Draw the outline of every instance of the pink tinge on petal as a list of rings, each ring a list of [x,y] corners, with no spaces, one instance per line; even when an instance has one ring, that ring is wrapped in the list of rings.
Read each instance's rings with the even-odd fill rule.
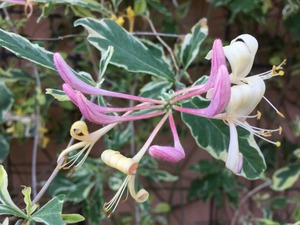
[[[218,71],[221,65],[226,66],[226,62],[225,55],[222,44],[222,42],[220,39],[216,39],[213,44],[212,50],[211,69],[209,79],[207,83],[205,84],[211,87],[215,85],[214,84],[217,78]]]
[[[63,87],[62,85],[64,91],[66,94],[75,105],[78,106],[77,98],[76,95],[76,91],[69,85],[65,83],[64,85],[63,83]]]
[[[154,145],[149,148],[149,153],[152,157],[157,159],[160,160],[171,162],[175,163],[185,158],[185,154],[183,149],[177,148],[170,146],[164,146]]]
[[[185,108],[177,106],[173,106],[174,109],[178,111],[199,116],[212,117],[220,113],[226,108],[229,103],[231,95],[231,86],[229,74],[227,68],[223,65],[221,65],[218,71],[213,88],[211,101],[208,107],[200,109],[189,108]]]

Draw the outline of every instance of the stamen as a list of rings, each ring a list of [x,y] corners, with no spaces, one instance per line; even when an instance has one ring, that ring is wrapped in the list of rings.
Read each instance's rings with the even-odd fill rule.
[[[284,118],[286,117],[282,114],[284,113],[282,113],[267,99],[264,95],[263,97],[266,102],[267,100],[267,102],[276,112],[280,117]]]
[[[104,214],[107,214],[109,212],[108,216],[106,217],[110,218],[118,205],[123,194],[125,190],[127,185],[130,178],[130,175],[128,175],[122,184],[118,191],[115,195],[109,202],[105,203],[104,204],[103,208]]]
[[[278,147],[280,147],[281,143],[278,141],[272,141],[266,138],[266,137],[270,137],[273,132],[279,131],[279,133],[281,132],[282,128],[280,127],[277,129],[263,129],[243,123],[238,120],[235,120],[234,123],[247,130],[251,133],[263,140],[272,144]]]

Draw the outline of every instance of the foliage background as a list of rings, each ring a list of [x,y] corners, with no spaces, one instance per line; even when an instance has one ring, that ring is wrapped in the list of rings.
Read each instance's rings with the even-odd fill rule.
[[[124,126],[118,131],[112,133],[92,151],[92,158],[80,169],[71,176],[60,174],[43,201],[47,202],[51,194],[68,193],[64,211],[79,212],[89,219],[89,224],[141,224],[227,224],[239,221],[244,224],[281,224],[294,223],[300,220],[300,208],[299,183],[283,191],[275,191],[271,188],[273,175],[278,169],[291,165],[294,170],[288,170],[288,174],[297,180],[300,172],[299,160],[294,153],[299,147],[300,124],[299,109],[299,62],[300,20],[299,1],[271,0],[265,1],[261,0],[169,1],[147,1],[147,6],[156,29],[161,33],[182,34],[188,33],[193,25],[203,17],[208,18],[209,35],[203,44],[197,61],[189,68],[190,79],[194,81],[201,75],[209,72],[209,63],[202,59],[211,47],[213,39],[220,38],[227,43],[241,33],[249,33],[256,37],[260,45],[252,73],[269,70],[270,65],[277,64],[286,58],[288,62],[285,68],[286,75],[282,78],[268,81],[266,96],[285,114],[286,118],[277,120],[265,101],[258,107],[266,116],[259,124],[267,128],[279,123],[283,128],[282,145],[279,149],[259,141],[267,162],[268,168],[265,174],[265,178],[257,181],[249,181],[234,176],[225,169],[223,163],[218,162],[199,149],[184,125],[179,130],[188,158],[177,166],[164,163],[158,164],[149,158],[145,163],[145,170],[141,171],[142,184],[149,189],[152,196],[151,203],[136,206],[132,200],[126,201],[110,220],[104,218],[100,219],[98,209],[113,191],[121,180],[120,174],[105,169],[97,159],[105,145],[134,152],[151,130],[151,125],[143,121],[135,125]],[[6,121],[0,117],[1,126],[0,141],[1,149],[11,149],[4,162],[9,176],[9,189],[16,202],[22,205],[21,185],[31,186],[32,146],[38,146],[37,172],[37,188],[40,188],[56,164],[56,154],[66,146],[70,125],[81,116],[72,104],[54,101],[52,97],[45,94],[45,87],[59,87],[62,82],[55,72],[39,68],[39,80],[35,79],[36,67],[27,61],[18,59],[11,53],[1,48],[1,80],[5,81],[10,91],[1,86],[1,93],[13,96],[14,103],[10,111],[20,117],[15,120]],[[18,33],[52,51],[64,51],[73,67],[96,75],[100,54],[84,40],[86,33],[80,28],[72,26],[77,18],[89,16],[107,17],[106,12],[98,12],[70,4],[55,4],[47,6],[40,4],[34,7],[34,13],[29,19],[25,19],[22,6],[1,9],[1,28]],[[137,93],[143,85],[149,81],[149,77],[139,77],[124,73],[119,77],[117,68],[110,68],[111,90]],[[141,4],[137,1],[120,1],[119,7],[114,8],[116,15],[124,14],[126,7]],[[142,18],[136,16],[135,31],[151,31]],[[163,38],[171,46],[177,43],[180,36]],[[14,77],[6,77],[8,68],[21,69],[13,71]],[[117,5],[119,1],[102,1],[102,5]],[[39,140],[35,139],[35,127],[39,127]],[[12,102],[1,102],[1,106],[9,107]],[[155,37],[143,35],[146,38],[156,42]],[[39,18],[42,9],[47,18]],[[7,154],[0,151],[3,161]],[[123,26],[128,29],[128,20]],[[163,134],[160,138],[165,141]]]

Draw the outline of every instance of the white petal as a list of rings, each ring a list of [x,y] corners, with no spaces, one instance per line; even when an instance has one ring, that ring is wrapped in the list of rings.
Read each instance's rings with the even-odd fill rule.
[[[239,173],[242,167],[243,160],[241,159],[243,158],[241,153],[239,151],[238,135],[237,132],[236,127],[233,123],[229,122],[230,136],[230,140],[227,157],[226,162],[226,167],[233,171],[235,173]]]

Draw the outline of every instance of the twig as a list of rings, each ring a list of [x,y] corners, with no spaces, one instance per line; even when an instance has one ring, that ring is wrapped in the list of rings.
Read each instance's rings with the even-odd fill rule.
[[[239,206],[243,206],[246,201],[255,194],[261,190],[265,188],[270,186],[271,185],[271,181],[266,181],[250,191],[242,198],[239,204]],[[235,225],[235,224],[237,220],[238,216],[240,209],[239,211],[239,207],[238,207],[234,214],[233,218],[231,222],[231,225]]]
[[[179,72],[179,68],[178,66],[174,55],[172,50],[168,45],[161,37],[157,35],[157,32],[154,26],[154,25],[150,19],[151,18],[145,17],[150,26],[151,30],[152,30],[156,37],[167,50],[169,53],[174,64],[174,66],[177,72],[178,70]]]
[[[33,41],[58,41],[70,38],[81,37],[86,37],[86,35],[82,34],[68,34],[70,35],[59,36],[55,38],[32,38],[28,37],[27,39]]]
[[[38,144],[39,139],[40,119],[40,107],[38,102],[36,98],[35,100],[36,105],[35,108],[35,115],[36,113],[35,120],[35,126],[36,124],[34,135],[34,140],[32,154],[32,165],[31,169],[32,177],[32,191],[34,198],[37,194],[37,190],[36,167],[37,160]],[[41,85],[39,76],[38,71],[34,63],[33,66],[33,72],[36,82],[36,94],[39,94],[41,91]]]
[[[155,33],[151,32],[135,31],[136,32],[132,32],[131,34],[136,35],[153,36],[167,37],[180,38],[185,37],[185,35],[183,34],[179,34],[163,33],[157,32]]]
[[[7,20],[8,20],[9,24],[10,25],[13,32],[17,34],[18,33],[15,27],[15,25],[12,21],[8,12],[6,8],[3,8],[4,13]]]

